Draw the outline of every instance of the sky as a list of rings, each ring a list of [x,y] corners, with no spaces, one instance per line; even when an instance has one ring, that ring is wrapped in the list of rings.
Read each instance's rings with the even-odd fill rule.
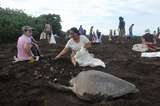
[[[61,25],[62,23],[62,30],[65,31],[71,28],[71,27],[75,27],[79,28],[81,24],[85,30],[86,29],[88,34],[91,26],[94,26],[94,30],[100,29],[99,30],[104,34],[108,34],[110,29],[117,29],[118,27],[119,22],[118,17],[120,16],[124,17],[124,19],[126,23],[126,31],[128,34],[128,29],[131,24],[135,24],[133,31],[135,35],[140,35],[144,33],[144,30],[149,28],[152,32],[157,29],[158,26],[160,26],[160,11],[159,13],[160,7],[160,0],[0,0],[0,6],[5,8],[20,9],[24,10],[27,14],[34,16],[38,16],[42,14],[54,13],[60,15],[62,20]]]

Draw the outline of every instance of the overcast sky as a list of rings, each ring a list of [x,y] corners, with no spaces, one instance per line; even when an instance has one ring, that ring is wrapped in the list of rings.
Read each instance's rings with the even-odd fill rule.
[[[119,21],[118,18],[119,16],[123,16],[125,20],[127,33],[128,33],[128,27],[133,23],[135,24],[134,31],[134,33],[139,35],[143,33],[145,29],[150,28],[153,33],[154,28],[155,30],[159,25],[160,27],[160,11],[159,13],[160,7],[160,0],[0,0],[0,6],[2,7],[6,7],[20,9],[24,10],[27,13],[33,16],[38,16],[41,14],[55,13],[60,15],[62,20],[62,29],[65,31],[70,28],[74,26],[79,28],[79,25],[83,25],[83,27],[87,29],[87,33],[89,29],[93,24],[95,30],[98,28],[102,33],[107,34],[109,31],[109,29],[117,29]]]

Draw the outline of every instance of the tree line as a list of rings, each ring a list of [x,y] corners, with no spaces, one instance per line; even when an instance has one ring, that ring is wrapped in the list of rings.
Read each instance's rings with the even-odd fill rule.
[[[56,34],[61,34],[62,30],[61,32],[61,17],[59,15],[55,14],[43,14],[37,17],[34,17],[27,14],[24,11],[16,9],[2,8],[0,6],[0,43],[12,42],[16,41],[18,37],[22,34],[21,27],[24,26],[32,26],[35,30],[33,31],[33,35],[35,38],[39,38],[40,34],[43,30],[45,23],[48,22],[50,23],[53,29],[53,33]]]

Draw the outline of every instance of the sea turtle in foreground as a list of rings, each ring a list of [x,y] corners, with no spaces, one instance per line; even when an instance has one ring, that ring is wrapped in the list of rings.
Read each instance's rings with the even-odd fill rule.
[[[49,85],[60,90],[69,90],[76,94],[80,99],[87,100],[92,100],[105,99],[119,97],[125,95],[129,93],[135,93],[139,91],[136,87],[136,86],[128,82],[114,76],[113,75],[102,72],[101,71],[89,70],[90,71],[85,71],[81,72],[75,77],[70,80],[70,82],[71,86],[67,87],[56,83],[49,82]]]

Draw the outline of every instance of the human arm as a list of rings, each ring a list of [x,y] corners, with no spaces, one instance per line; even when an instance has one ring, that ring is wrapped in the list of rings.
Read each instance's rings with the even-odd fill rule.
[[[87,37],[83,36],[83,38],[84,46],[82,47],[86,48],[90,48],[91,47],[91,43]]]
[[[57,59],[66,54],[69,50],[70,49],[65,47],[55,58],[56,59]]]
[[[90,41],[84,45],[84,48],[90,48],[91,46],[91,42]]]
[[[66,54],[69,50],[71,46],[72,45],[71,40],[69,40],[66,45],[64,49],[54,58],[57,59]]]
[[[31,51],[31,47],[33,46],[29,43],[25,43],[24,48],[25,51],[28,56],[32,56]]]
[[[37,41],[32,37],[32,41],[35,45],[36,44],[39,42]]]

